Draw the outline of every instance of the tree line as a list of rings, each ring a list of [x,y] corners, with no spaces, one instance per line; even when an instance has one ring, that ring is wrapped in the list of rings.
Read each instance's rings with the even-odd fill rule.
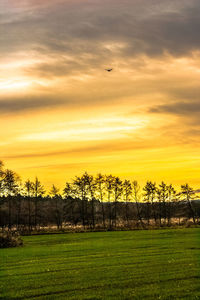
[[[148,228],[151,226],[170,226],[174,224],[181,225],[190,221],[194,224],[199,223],[200,211],[200,202],[197,200],[196,191],[187,184],[181,185],[180,191],[176,191],[174,187],[163,182],[157,185],[155,182],[147,181],[144,187],[140,187],[137,181],[121,180],[118,176],[97,174],[96,176],[91,175],[86,172],[81,176],[76,176],[71,182],[67,182],[62,192],[53,184],[48,194],[37,176],[34,181],[28,180],[22,183],[19,176],[11,170],[5,169],[2,161],[0,161],[0,226],[2,230],[9,229],[16,229],[20,231],[30,231],[57,226],[57,229],[80,227],[94,229],[102,228],[111,230],[117,228]]]

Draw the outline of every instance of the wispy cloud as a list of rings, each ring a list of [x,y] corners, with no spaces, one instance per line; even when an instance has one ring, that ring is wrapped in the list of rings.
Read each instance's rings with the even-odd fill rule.
[[[200,101],[191,101],[187,102],[183,101],[182,102],[178,102],[171,104],[167,105],[160,105],[156,107],[150,109],[150,112],[159,113],[166,113],[178,115],[185,115],[190,117],[194,117],[194,115],[199,115],[200,113]]]

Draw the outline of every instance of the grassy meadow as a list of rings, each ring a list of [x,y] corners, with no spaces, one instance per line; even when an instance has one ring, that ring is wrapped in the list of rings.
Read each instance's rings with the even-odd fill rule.
[[[170,229],[146,231],[108,232],[82,233],[29,236],[23,237],[24,246],[19,248],[0,249],[0,288],[1,292],[0,299],[4,300],[11,299],[108,299],[200,299],[200,229],[195,228],[191,229]]]

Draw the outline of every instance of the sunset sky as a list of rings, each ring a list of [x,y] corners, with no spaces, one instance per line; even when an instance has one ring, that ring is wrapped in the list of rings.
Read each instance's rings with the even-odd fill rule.
[[[44,0],[0,0],[0,159],[4,160],[5,166],[19,173],[23,180],[37,176],[48,188],[53,182],[60,188],[68,180],[87,171],[92,174],[100,172],[138,180],[142,185],[148,178],[158,182],[162,180],[176,185],[187,182],[196,187],[200,187],[200,36],[200,0]],[[106,68],[113,68],[112,72],[105,71]]]

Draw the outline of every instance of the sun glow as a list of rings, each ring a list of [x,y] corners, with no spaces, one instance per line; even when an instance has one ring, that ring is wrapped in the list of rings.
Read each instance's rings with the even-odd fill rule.
[[[61,128],[58,130],[38,132],[25,135],[19,137],[19,140],[24,141],[63,141],[84,141],[113,140],[113,139],[126,137],[127,135],[143,128],[148,124],[148,120],[128,119],[124,119],[115,117],[117,118],[105,119],[99,119],[95,120],[93,119],[85,121],[63,123]]]
[[[9,80],[5,81],[0,81],[0,90],[5,91],[3,90],[8,90],[23,89],[27,88],[31,86],[31,82],[27,81],[13,80]]]

